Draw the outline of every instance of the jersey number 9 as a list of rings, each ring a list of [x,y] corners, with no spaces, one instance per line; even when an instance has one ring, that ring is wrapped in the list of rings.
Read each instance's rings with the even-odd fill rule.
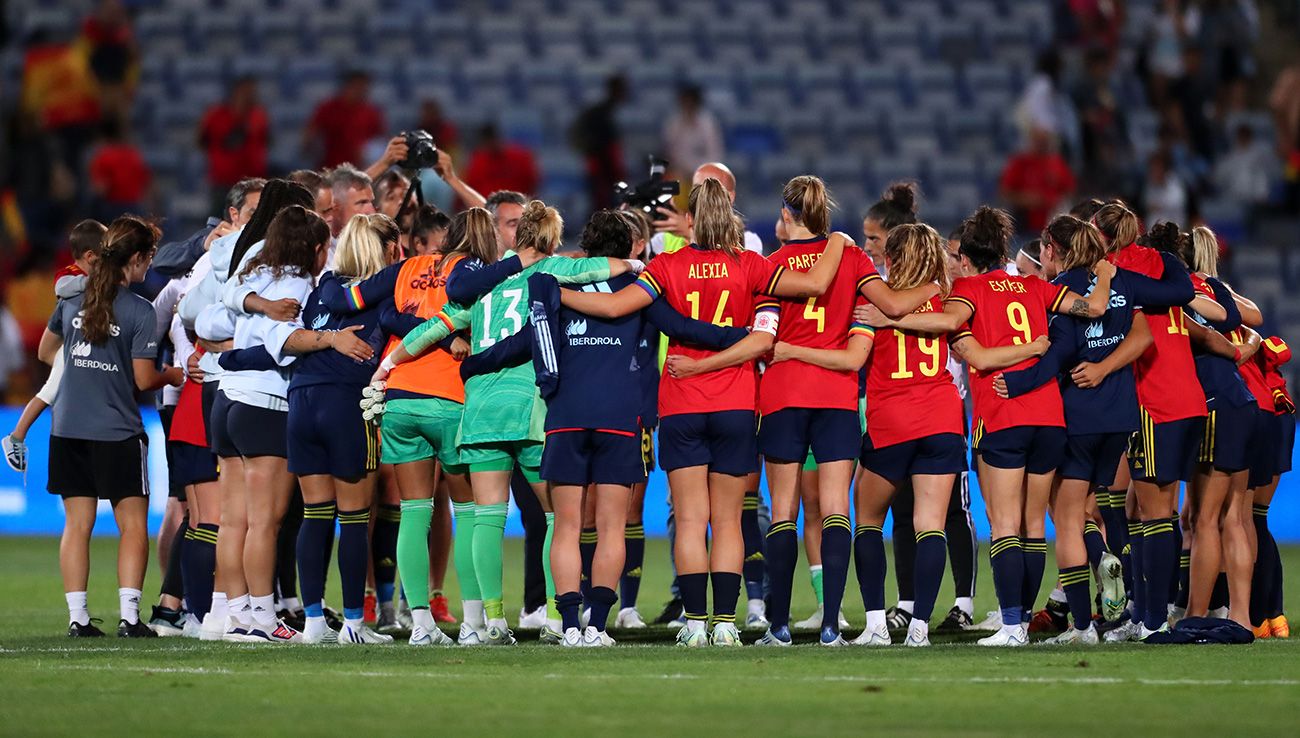
[[[1027,311],[1024,305],[1019,302],[1012,302],[1007,305],[1007,318],[1012,329],[1021,333],[1023,337],[1019,336],[1012,337],[1015,345],[1029,344],[1033,340],[1032,331]]]

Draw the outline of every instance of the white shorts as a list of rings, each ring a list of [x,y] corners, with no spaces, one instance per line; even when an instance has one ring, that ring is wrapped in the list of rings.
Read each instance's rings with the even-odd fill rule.
[[[64,370],[64,362],[62,348],[56,354],[48,377],[42,388],[37,392],[36,397],[42,401],[48,406],[52,406],[54,402],[58,392]]]

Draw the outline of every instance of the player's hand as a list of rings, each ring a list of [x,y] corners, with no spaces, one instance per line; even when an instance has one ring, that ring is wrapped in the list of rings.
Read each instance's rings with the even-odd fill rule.
[[[653,221],[654,228],[656,233],[671,233],[684,238],[688,237],[690,230],[687,224],[685,215],[667,207],[659,206],[655,210],[661,219]]]
[[[1051,343],[1047,336],[1043,335],[1035,339],[1030,345],[1033,351],[1033,355],[1039,357],[1043,356],[1050,347]]]
[[[866,304],[855,307],[853,315],[855,321],[863,323],[875,328],[884,328],[893,326],[893,320],[880,311],[876,306],[869,304]]]
[[[1009,399],[1009,393],[1005,379],[1003,374],[1000,372],[994,376],[993,386],[998,396],[1003,399]]]
[[[773,364],[789,360],[793,358],[791,350],[791,344],[783,341],[779,341],[774,344],[768,364]]]
[[[1071,376],[1077,387],[1088,389],[1097,387],[1107,376],[1109,372],[1104,371],[1099,364],[1088,362],[1082,362],[1071,371]]]
[[[204,380],[205,373],[200,365],[200,356],[197,352],[191,353],[186,363],[186,374],[191,381],[201,384]]]
[[[301,304],[294,298],[282,298],[274,301],[265,299],[255,294],[250,294],[245,300],[245,307],[249,312],[260,313],[278,322],[286,322],[294,320],[301,311]]]
[[[211,244],[216,240],[235,231],[233,225],[223,220],[211,231],[205,239],[203,245],[204,251],[210,250]]]
[[[669,355],[666,360],[665,368],[672,377],[681,379],[693,376],[702,373],[698,368],[698,361],[681,355]]]
[[[164,378],[167,385],[173,387],[178,387],[184,384],[186,377],[184,370],[180,367],[176,366],[170,366],[163,373]]]
[[[381,160],[387,166],[393,166],[404,160],[407,156],[408,152],[408,147],[403,136],[394,136],[387,144]]]
[[[1116,268],[1114,264],[1104,259],[1102,259],[1094,265],[1093,270],[1098,277],[1102,277],[1113,278],[1116,274]]]
[[[363,326],[353,325],[331,333],[330,346],[339,353],[359,362],[366,362],[374,356],[374,349],[366,342],[356,335]]]
[[[456,361],[462,361],[470,355],[470,345],[462,336],[456,336],[453,340],[450,349],[451,354]]]

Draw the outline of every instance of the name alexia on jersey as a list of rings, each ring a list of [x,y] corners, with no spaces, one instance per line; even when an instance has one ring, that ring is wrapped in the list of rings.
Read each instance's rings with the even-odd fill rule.
[[[688,274],[688,279],[724,279],[728,277],[728,266],[726,262],[718,262],[716,263],[702,263],[689,265]]]

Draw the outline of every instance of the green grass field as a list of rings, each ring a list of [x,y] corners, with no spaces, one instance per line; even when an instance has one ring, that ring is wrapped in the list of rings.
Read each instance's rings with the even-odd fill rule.
[[[57,540],[50,538],[5,538],[0,547],[0,735],[118,735],[144,731],[202,735],[238,732],[251,735],[392,733],[462,736],[582,734],[629,735],[858,735],[880,731],[887,735],[1127,734],[1290,735],[1300,703],[1300,643],[1270,640],[1247,647],[1161,647],[1130,644],[1076,650],[1041,647],[991,651],[969,645],[967,635],[927,649],[825,649],[809,644],[779,651],[751,649],[681,651],[669,646],[672,634],[661,627],[626,638],[615,649],[569,651],[537,645],[523,632],[521,646],[509,649],[413,649],[401,644],[382,647],[273,647],[200,643],[181,639],[73,641],[63,636],[66,618],[57,566]],[[102,538],[94,543],[91,613],[115,625],[114,541]],[[649,541],[640,609],[648,619],[661,609],[668,580],[665,542]],[[508,542],[507,607],[519,610],[519,541]],[[802,618],[815,607],[805,574],[796,583],[796,616]],[[846,600],[850,622],[861,628],[860,598],[853,582]],[[993,605],[986,560],[976,618]],[[1300,571],[1300,547],[1284,550],[1289,572]],[[937,621],[951,604],[950,583],[941,594]],[[157,571],[151,570],[146,592],[157,592]],[[1300,597],[1292,583],[1288,600]]]

